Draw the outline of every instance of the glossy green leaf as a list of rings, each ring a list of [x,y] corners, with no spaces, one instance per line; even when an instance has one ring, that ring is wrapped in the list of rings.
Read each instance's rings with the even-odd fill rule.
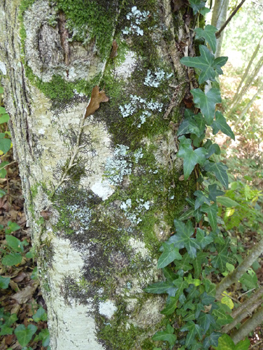
[[[218,133],[219,129],[221,131],[232,139],[235,140],[235,136],[232,130],[228,124],[227,123],[225,118],[220,111],[216,111],[215,116],[215,121],[213,121],[212,125],[211,125],[213,129],[213,133],[214,135]]]
[[[10,281],[10,278],[0,276],[0,289],[7,289]]]
[[[216,163],[211,162],[207,162],[204,167],[205,170],[209,172],[214,174],[219,182],[226,188],[228,188],[228,179],[227,170],[227,166],[220,162]]]
[[[200,137],[204,134],[206,126],[204,117],[203,117],[201,113],[197,114],[197,115],[186,113],[184,114],[188,115],[183,120],[183,121],[180,125],[176,136],[180,136],[184,134],[194,134],[198,137]]]
[[[181,63],[189,67],[197,68],[201,70],[201,73],[199,77],[199,83],[201,84],[208,80],[210,80],[214,81],[217,74],[221,74],[223,73],[221,67],[222,66],[227,62],[227,57],[220,57],[216,60],[214,56],[206,46],[200,44],[199,48],[200,52],[200,56],[196,57],[184,57],[181,59]]]
[[[217,203],[215,203],[210,206],[206,204],[203,204],[201,208],[201,211],[206,213],[208,218],[209,223],[213,231],[216,231],[217,227],[217,216],[218,208],[216,204]]]
[[[167,267],[163,268],[163,273],[168,282],[171,282],[177,278],[177,275],[173,272],[171,268]]]
[[[3,324],[5,325],[1,325],[0,328],[1,328],[0,332],[0,336],[8,335],[13,334],[14,329],[13,328],[8,326],[9,325]]]
[[[186,138],[184,137],[186,136],[182,136],[179,138],[180,142],[178,156],[184,159],[183,170],[184,168],[184,176],[185,180],[187,180],[194,168],[196,164],[201,164],[201,165],[205,162],[206,150],[203,148],[198,148],[194,150],[191,144],[191,140]]]
[[[250,345],[250,341],[247,337],[246,339],[242,340],[238,343],[237,342],[235,350],[247,350],[249,349],[251,344]]]
[[[6,196],[6,191],[5,191],[1,189],[0,190],[0,198],[2,198],[5,194]]]
[[[18,239],[17,238],[10,235],[6,235],[6,237],[7,245],[13,249],[14,251],[18,252],[22,252],[24,251],[23,247],[23,243]]]
[[[179,270],[188,271],[192,269],[194,267],[189,263],[193,261],[192,260],[188,254],[184,254],[182,260],[178,261],[176,261],[174,262],[177,270]]]
[[[191,92],[193,96],[194,102],[201,110],[201,111],[205,118],[207,124],[210,125],[212,124],[215,114],[215,107],[217,103],[221,103],[221,97],[220,90],[216,88],[212,88],[206,93],[199,89],[195,89],[191,90]]]
[[[0,114],[6,114],[7,113],[4,107],[0,107]]]
[[[206,204],[210,205],[210,200],[205,196],[204,192],[203,192],[199,190],[198,190],[194,192],[194,195],[197,197],[195,201],[195,210],[199,208],[202,204],[206,203]]]
[[[192,284],[196,286],[196,287],[200,285],[201,283],[202,282],[198,279],[193,279],[191,274],[190,274],[186,277],[184,277],[184,279],[188,284],[188,285]]]
[[[5,230],[5,233],[8,234],[9,234],[18,230],[21,228],[18,224],[14,223],[15,222],[8,221],[8,225]]]
[[[182,259],[182,255],[179,253],[179,249],[175,247],[174,246],[173,244],[169,244],[166,242],[162,245],[163,251],[163,252],[158,261],[157,268],[159,268],[160,269],[165,267],[175,260],[175,259],[180,260]]]
[[[200,247],[197,242],[195,238],[191,238],[194,232],[194,230],[190,221],[188,221],[186,225],[180,221],[176,220],[174,220],[175,228],[176,226],[177,233],[171,237],[170,238],[168,242],[169,244],[174,243],[174,245],[180,249],[182,248],[186,248],[190,257],[191,258],[197,257],[196,256],[196,250],[200,249]]]
[[[206,333],[211,326],[213,326],[212,327],[216,325],[216,322],[213,316],[208,313],[205,313],[201,312],[199,318],[198,316],[197,322],[201,327],[202,328],[204,333]]]
[[[229,245],[228,241],[222,248],[218,248],[218,253],[216,256],[212,257],[212,264],[215,268],[219,268],[221,272],[224,272],[226,267],[226,263],[228,262],[231,263],[235,263],[235,259],[230,256],[228,251]]]
[[[206,42],[207,43],[208,43],[214,53],[215,53],[216,49],[216,38],[215,33],[217,32],[217,28],[211,25],[206,25],[204,29],[198,28],[195,29],[196,35],[197,33],[197,38],[204,38]]]
[[[209,336],[208,335],[205,339],[203,343],[203,344],[205,348],[206,349],[207,349],[211,346],[216,347],[218,344],[218,340],[221,335],[221,333],[215,332],[211,333]]]
[[[2,124],[8,122],[10,118],[8,114],[6,112],[5,114],[1,114],[0,117],[0,124]]]
[[[42,346],[47,347],[49,345],[50,339],[50,334],[48,329],[46,328],[44,329],[42,329],[40,333],[38,335],[40,340],[42,340]]]
[[[3,153],[7,153],[11,147],[11,140],[9,139],[4,138],[0,138],[0,149]]]
[[[216,350],[235,350],[235,345],[233,341],[230,336],[226,334],[222,334],[218,340],[218,347],[217,345]]]
[[[213,154],[220,155],[221,151],[219,145],[215,143],[213,144],[211,144],[207,149],[207,158],[210,158]]]
[[[19,325],[18,328],[17,326],[14,332],[20,345],[22,346],[26,346],[31,340],[33,336],[37,330],[37,328],[35,325],[29,324],[27,328],[23,325]]]
[[[240,283],[245,286],[249,289],[259,288],[258,287],[258,279],[256,273],[251,269],[249,269],[248,272],[243,275],[240,279]]]
[[[210,199],[215,202],[217,201],[217,196],[221,196],[225,193],[222,191],[217,189],[217,184],[213,184],[208,186],[209,196]]]
[[[240,205],[239,204],[239,203],[228,197],[219,196],[217,199],[217,202],[221,204],[226,207],[232,208]]]
[[[205,7],[206,0],[205,1],[203,0],[189,0],[189,3],[193,10],[194,14],[194,15],[200,11],[201,9]]]
[[[34,316],[33,314],[33,318],[35,322],[43,321],[47,321],[47,316],[46,312],[41,305],[40,307],[35,314]]]
[[[167,299],[165,308],[161,311],[161,315],[162,314],[167,316],[172,314],[173,312],[174,314],[175,309],[176,309],[179,297],[171,297],[167,298]]]
[[[203,249],[209,244],[213,242],[213,237],[210,233],[210,235],[206,235],[205,231],[204,231],[199,228],[197,228],[196,237],[196,239],[201,248]]]
[[[171,350],[173,346],[174,346],[177,338],[173,333],[174,333],[174,328],[172,327],[168,324],[166,328],[166,330],[157,332],[153,337],[152,336],[153,341],[166,341],[169,343],[170,347]]]
[[[2,264],[5,266],[13,266],[19,264],[22,260],[22,255],[18,253],[13,253],[6,255],[2,260]]]
[[[157,282],[145,288],[144,291],[148,293],[157,294],[162,294],[166,293],[172,296],[174,296],[177,289],[171,282]]]
[[[188,331],[187,333],[186,340],[186,344],[185,342],[186,347],[188,347],[192,345],[194,341],[196,334],[200,340],[201,336],[201,330],[199,325],[194,323],[193,321],[189,321],[191,322],[186,322],[188,323],[179,330],[182,332]]]

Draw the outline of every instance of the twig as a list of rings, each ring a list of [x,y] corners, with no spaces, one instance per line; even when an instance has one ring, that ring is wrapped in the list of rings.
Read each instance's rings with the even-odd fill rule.
[[[235,9],[231,14],[224,24],[222,26],[220,29],[220,30],[215,33],[217,39],[218,38],[219,38],[221,34],[221,33],[225,28],[231,20],[236,13],[246,0],[242,0],[241,2]]]

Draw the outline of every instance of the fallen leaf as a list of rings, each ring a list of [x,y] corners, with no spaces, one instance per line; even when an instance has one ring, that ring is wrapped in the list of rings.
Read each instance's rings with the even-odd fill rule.
[[[32,296],[39,284],[39,281],[32,281],[34,282],[30,285],[29,285],[19,292],[13,295],[11,298],[15,300],[20,304],[22,304],[26,303],[29,298],[32,297]]]
[[[86,118],[91,115],[100,107],[100,103],[103,102],[108,102],[109,100],[109,99],[106,95],[104,90],[99,91],[99,87],[96,85],[93,89],[91,95],[91,99],[87,108],[86,109],[85,118]]]
[[[118,47],[118,45],[115,39],[112,44],[112,50],[111,48],[110,58],[114,58],[118,55],[117,51]]]

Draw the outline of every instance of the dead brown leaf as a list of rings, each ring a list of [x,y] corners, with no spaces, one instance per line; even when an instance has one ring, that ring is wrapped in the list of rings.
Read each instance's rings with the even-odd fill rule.
[[[109,99],[106,95],[104,90],[99,91],[99,87],[96,85],[93,89],[91,95],[91,99],[87,108],[86,109],[85,118],[86,118],[91,115],[100,107],[100,103],[103,102],[108,102],[109,100]]]
[[[18,292],[12,296],[10,297],[15,300],[20,304],[23,304],[27,302],[29,298],[31,298],[33,294],[37,288],[39,284],[39,281],[30,281],[31,284],[26,287],[22,290]]]
[[[112,50],[111,48],[110,58],[114,58],[118,55],[117,51],[118,47],[118,45],[115,39],[112,44]]]

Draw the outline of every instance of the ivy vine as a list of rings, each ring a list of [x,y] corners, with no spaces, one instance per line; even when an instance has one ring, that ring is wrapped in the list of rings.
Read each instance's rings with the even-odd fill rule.
[[[221,95],[216,80],[218,76],[223,73],[221,67],[225,65],[228,57],[221,57],[215,58],[213,54],[216,48],[216,28],[207,24],[204,29],[199,28],[195,29],[196,37],[204,41],[204,45],[199,45],[200,57],[185,57],[180,60],[182,64],[196,69],[199,84],[208,83],[212,86],[206,93],[199,88],[191,90],[195,109],[185,109],[184,119],[178,130],[179,150],[177,155],[184,160],[183,164],[184,180],[188,179],[193,172],[196,177],[196,190],[194,194],[194,199],[188,198],[189,209],[178,219],[174,219],[175,233],[160,248],[161,254],[157,267],[161,269],[166,280],[152,284],[144,290],[149,293],[160,294],[167,294],[166,306],[160,313],[167,316],[167,324],[165,330],[157,332],[153,337],[154,341],[168,342],[170,349],[176,344],[180,350],[189,349],[193,350],[215,348],[219,350],[226,349],[248,349],[250,343],[248,339],[241,341],[236,346],[228,335],[220,333],[221,327],[232,322],[230,300],[227,296],[220,300],[216,300],[216,285],[211,281],[211,277],[225,272],[227,263],[235,265],[238,260],[238,256],[230,250],[230,239],[221,232],[218,226],[221,220],[218,213],[217,197],[221,198],[228,186],[227,166],[219,161],[220,147],[209,139],[204,140],[207,128],[211,128],[214,135],[221,131],[231,138],[235,139],[233,132],[220,111],[216,111],[216,105],[221,102]],[[188,0],[195,14],[199,12],[205,13],[205,1],[195,0]],[[179,331],[175,335],[175,328]],[[153,350],[161,350],[160,347]]]

